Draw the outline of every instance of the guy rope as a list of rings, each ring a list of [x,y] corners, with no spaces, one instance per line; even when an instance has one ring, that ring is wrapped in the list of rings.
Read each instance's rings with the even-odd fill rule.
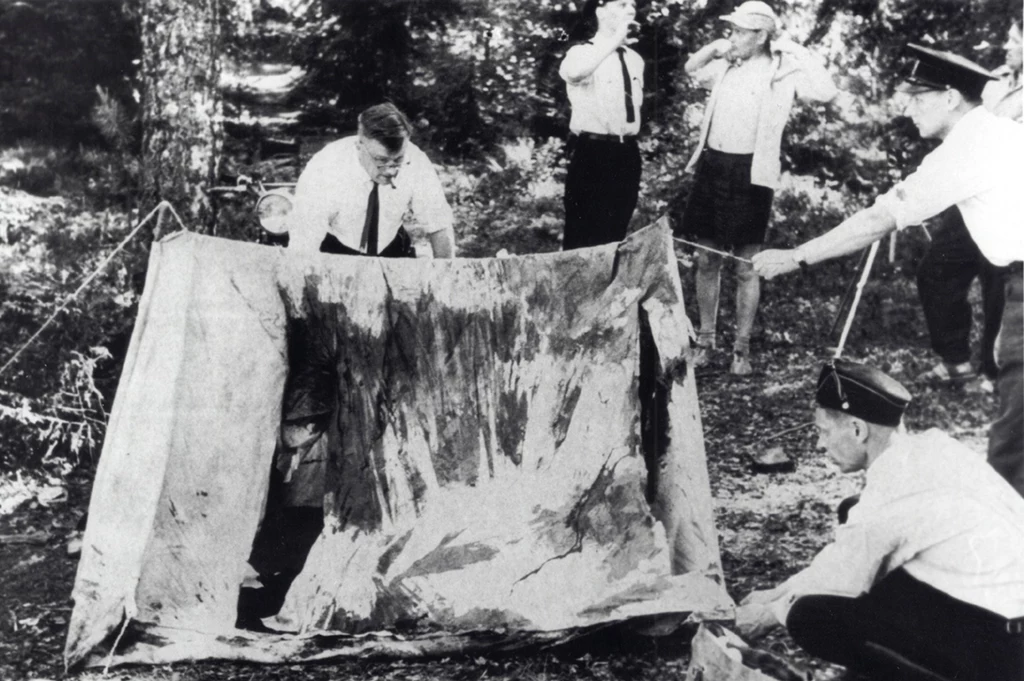
[[[5,363],[0,369],[1,376],[31,344],[35,342],[42,333],[71,302],[76,299],[105,268],[111,261],[153,217],[159,215],[161,224],[167,210],[175,217],[181,228],[185,229],[183,221],[170,203],[165,200],[159,203],[121,242],[114,250],[109,253],[93,272],[88,275],[74,292],[67,296],[40,327]]]

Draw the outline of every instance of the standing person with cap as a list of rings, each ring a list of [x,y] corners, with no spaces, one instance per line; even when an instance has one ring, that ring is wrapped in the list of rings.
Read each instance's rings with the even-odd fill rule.
[[[749,0],[721,19],[730,25],[730,35],[702,47],[687,60],[684,70],[702,86],[711,90],[704,114],[699,139],[686,170],[695,172],[695,181],[676,231],[716,250],[732,250],[739,258],[748,259],[762,248],[769,221],[774,189],[780,184],[782,135],[795,99],[828,102],[838,93],[829,74],[809,50],[787,39],[778,39],[778,20],[773,10],[764,2]],[[696,284],[700,322],[694,366],[706,365],[716,344],[716,333],[722,256],[703,250],[699,251]],[[736,327],[731,374],[751,374],[750,339],[760,295],[760,281],[747,262],[737,262]]]
[[[570,159],[565,186],[564,202],[566,218],[563,239],[563,251],[621,241],[625,235],[638,199],[641,175],[641,160],[636,136],[640,131],[644,81],[644,59],[628,46],[636,12],[634,0],[587,0],[573,38],[579,41],[568,50],[559,68],[559,74],[565,82],[571,108],[569,149]]]
[[[983,92],[983,100],[986,107],[997,115],[1011,119],[1019,123],[1024,122],[1024,100],[1022,96],[1021,74],[1022,70],[1022,36],[1020,19],[1013,19],[1003,46],[1005,52],[1005,64],[992,73],[1000,79],[989,84]]]
[[[785,625],[793,639],[809,653],[859,671],[878,681],[912,680],[1019,681],[1024,670],[1024,500],[972,451],[937,429],[910,435],[901,428],[902,415],[911,397],[903,386],[884,373],[866,365],[837,359],[824,366],[817,382],[815,420],[819,445],[843,472],[866,470],[865,486],[847,521],[836,530],[835,539],[804,569],[772,590],[751,592],[736,613],[740,633],[753,639],[777,626]]]
[[[953,54],[911,44],[908,48],[916,60],[912,74],[899,88],[910,97],[906,110],[924,138],[940,138],[941,144],[924,158],[919,168],[877,200],[871,207],[861,210],[830,231],[794,249],[764,251],[754,257],[754,266],[759,275],[770,279],[822,261],[858,251],[895,230],[918,224],[956,204],[973,239],[990,264],[1006,268],[1001,326],[995,349],[998,374],[999,415],[990,430],[988,458],[993,467],[1024,497],[1024,279],[1021,272],[1024,259],[1024,152],[1024,127],[991,113],[980,104],[983,89],[993,76],[980,66]]]
[[[942,213],[932,234],[928,250],[918,267],[918,291],[933,350],[941,361],[918,378],[931,382],[953,384],[967,382],[976,375],[970,360],[970,336],[974,316],[967,297],[973,281],[977,278],[981,286],[983,317],[981,344],[981,370],[987,380],[995,380],[998,375],[994,352],[1004,301],[1004,272],[986,260],[971,237],[956,206],[952,206]],[[1000,79],[991,81],[983,88],[982,99],[985,107],[997,115],[1022,123],[1022,110],[1020,76],[1021,68],[1021,34],[1019,22],[1013,21],[1004,46],[1006,64],[992,73]]]
[[[410,236],[404,226],[413,216],[426,233],[435,257],[450,258],[454,255],[453,215],[434,167],[423,151],[409,140],[412,127],[405,115],[393,104],[385,103],[368,108],[358,116],[358,134],[333,142],[312,157],[300,176],[295,191],[294,207],[290,216],[289,248],[327,253],[387,257],[414,257]]]

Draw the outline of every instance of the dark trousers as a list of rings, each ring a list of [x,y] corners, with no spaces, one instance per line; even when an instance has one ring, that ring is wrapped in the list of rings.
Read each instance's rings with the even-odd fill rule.
[[[919,296],[928,328],[933,351],[947,364],[960,364],[971,360],[970,339],[973,312],[968,301],[968,293],[973,280],[978,277],[981,284],[984,318],[981,355],[983,373],[994,380],[998,372],[993,358],[995,341],[999,330],[1003,303],[1003,271],[989,263],[981,254],[966,228],[959,210],[954,206],[945,211],[932,235],[932,242],[927,253],[920,263],[917,278]]]
[[[566,219],[563,240],[563,250],[567,250],[618,242],[624,238],[638,199],[641,174],[641,161],[636,138],[629,138],[624,141],[573,137],[570,141],[570,159],[565,187],[564,202]]]
[[[883,579],[866,594],[857,598],[817,595],[798,598],[790,611],[786,625],[793,639],[812,655],[858,670],[879,681],[929,680],[946,679],[960,681],[1021,681],[1024,670],[1024,633],[1019,633],[1024,621],[1011,622],[989,611],[957,600],[898,569]]]
[[[998,337],[995,353],[999,371],[996,383],[999,400],[999,412],[989,431],[988,461],[1017,491],[1024,498],[1024,301],[1024,277],[1019,263],[1004,275],[1005,301],[1002,316],[1002,324]]]

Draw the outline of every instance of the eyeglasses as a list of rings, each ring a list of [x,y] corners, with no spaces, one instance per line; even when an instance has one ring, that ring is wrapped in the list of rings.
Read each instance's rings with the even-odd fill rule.
[[[397,169],[402,167],[405,163],[405,155],[404,151],[394,155],[378,155],[371,152],[361,143],[359,143],[359,148],[368,157],[375,167],[379,169]]]

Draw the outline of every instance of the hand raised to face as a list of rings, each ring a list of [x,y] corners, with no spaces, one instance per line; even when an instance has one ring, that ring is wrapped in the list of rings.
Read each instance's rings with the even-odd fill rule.
[[[718,58],[729,58],[733,49],[733,43],[727,38],[721,38],[711,43],[710,45],[713,51],[714,56]]]

